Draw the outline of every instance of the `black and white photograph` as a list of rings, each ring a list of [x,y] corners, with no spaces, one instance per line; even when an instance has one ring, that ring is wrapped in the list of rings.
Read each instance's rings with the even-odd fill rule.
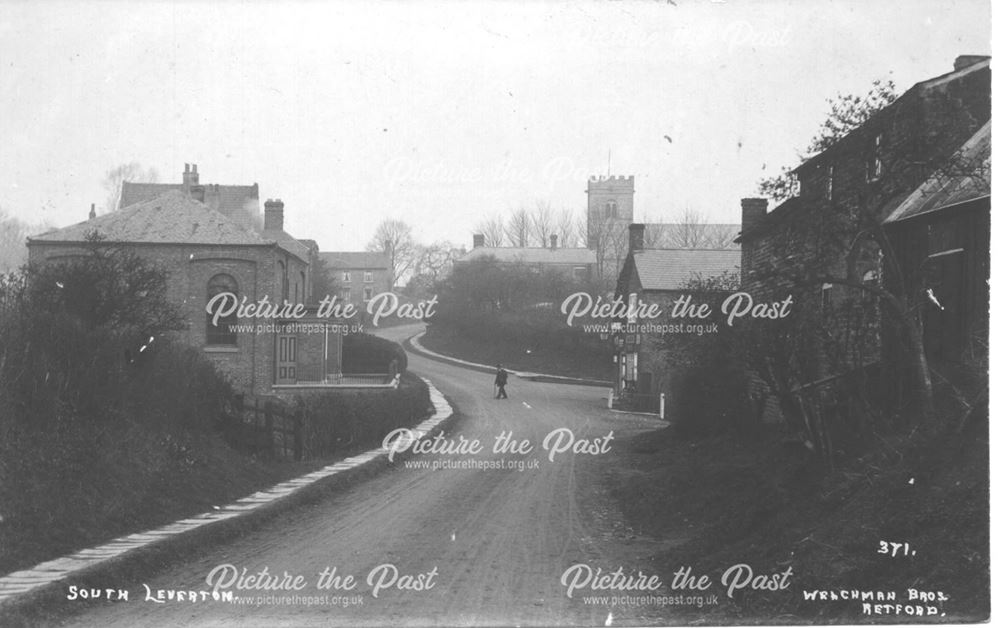
[[[378,0],[372,1],[0,0],[0,627],[493,627],[982,624],[991,621],[989,368],[992,6],[990,0]]]

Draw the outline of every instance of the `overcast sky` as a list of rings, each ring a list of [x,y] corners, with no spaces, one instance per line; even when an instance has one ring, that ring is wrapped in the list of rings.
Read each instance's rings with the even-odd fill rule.
[[[476,223],[485,216],[542,200],[583,213],[587,175],[607,174],[609,150],[612,174],[636,175],[636,219],[672,218],[688,207],[718,222],[739,222],[739,198],[754,194],[757,179],[793,164],[823,118],[828,96],[865,91],[874,78],[892,78],[901,92],[921,80],[948,72],[959,54],[990,54],[990,6],[986,0],[823,1],[678,0],[659,2],[321,3],[0,3],[0,207],[27,220],[62,226],[85,219],[91,201],[103,205],[102,175],[112,166],[132,160],[159,170],[161,182],[179,182],[184,162],[198,163],[202,183],[260,184],[261,197],[285,200],[286,231],[317,240],[323,250],[361,250],[382,217],[409,220],[421,241],[449,240],[469,246]]]

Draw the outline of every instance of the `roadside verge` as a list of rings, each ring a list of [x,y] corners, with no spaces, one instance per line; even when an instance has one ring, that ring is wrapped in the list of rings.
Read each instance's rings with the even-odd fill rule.
[[[9,625],[7,620],[32,626],[28,613],[37,618],[48,615],[51,611],[28,610],[42,602],[56,604],[66,599],[59,586],[70,578],[80,587],[106,587],[109,581],[125,581],[151,569],[161,568],[181,555],[195,551],[206,543],[219,543],[260,524],[293,506],[313,501],[334,488],[389,467],[387,451],[376,448],[258,492],[212,511],[151,530],[124,536],[99,546],[83,550],[0,577],[0,624]],[[411,429],[417,438],[443,431],[452,425],[458,416],[443,394],[425,378],[434,412],[430,417]]]
[[[496,371],[496,367],[467,361],[445,355],[429,350],[421,344],[419,339],[426,332],[421,332],[403,342],[406,348],[414,353],[430,359],[486,373],[492,373]],[[509,373],[521,379],[549,383],[571,384],[602,387],[606,388],[613,385],[610,381],[570,377],[521,371],[508,370]]]

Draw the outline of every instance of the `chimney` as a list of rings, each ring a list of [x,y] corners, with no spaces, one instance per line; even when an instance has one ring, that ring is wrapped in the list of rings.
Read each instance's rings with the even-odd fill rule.
[[[550,246],[551,250],[556,250],[557,247],[558,237],[556,234],[552,234],[551,236],[550,234]]]
[[[480,248],[485,246],[485,238],[484,234],[473,234],[473,248]]]
[[[185,193],[188,193],[193,186],[197,186],[199,183],[199,179],[196,164],[191,164],[185,163],[185,168],[182,181]]]
[[[283,217],[284,203],[279,199],[269,199],[265,202],[264,221],[264,231],[283,231]]]
[[[768,203],[767,199],[761,198],[745,198],[741,200],[742,215],[741,222],[741,232],[745,233],[750,229],[762,218],[766,215],[767,211]]]
[[[629,225],[629,252],[641,251],[644,247],[644,231],[645,225],[641,223],[634,223]]]
[[[96,216],[96,212],[95,205],[96,204],[92,203],[91,206],[88,219],[94,219]]]
[[[975,55],[959,55],[954,62],[954,71],[957,71],[980,62],[985,60],[989,60],[991,56]]]

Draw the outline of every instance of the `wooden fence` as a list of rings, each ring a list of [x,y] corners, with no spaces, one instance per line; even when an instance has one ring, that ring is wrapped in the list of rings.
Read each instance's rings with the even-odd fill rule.
[[[237,395],[221,417],[223,432],[234,446],[265,457],[301,461],[305,456],[304,429],[304,417],[300,410],[294,409],[277,400],[256,398],[248,399],[243,395]]]

